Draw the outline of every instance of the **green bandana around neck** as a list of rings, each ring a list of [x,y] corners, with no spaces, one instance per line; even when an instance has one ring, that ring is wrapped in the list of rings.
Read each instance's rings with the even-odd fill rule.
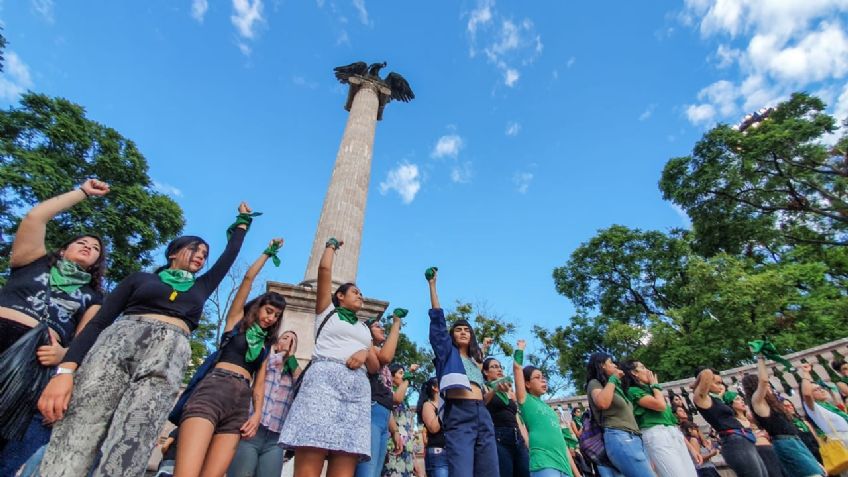
[[[340,319],[350,324],[356,324],[358,320],[354,311],[348,309],[340,306],[336,308],[336,312]]]
[[[279,267],[281,264],[281,259],[277,256],[280,249],[280,244],[276,243],[273,243],[267,247],[263,252],[263,254],[269,256],[276,267]]]
[[[267,337],[268,333],[260,327],[258,323],[254,323],[250,328],[248,328],[245,334],[248,348],[245,357],[247,363],[255,361],[259,356],[264,346],[266,337]]]
[[[826,401],[817,402],[820,406],[838,415],[847,421],[848,421],[848,414],[847,414],[832,403]]]
[[[289,355],[285,362],[283,366],[283,370],[282,370],[284,374],[289,374],[293,375],[294,371],[299,367],[299,363],[294,355]]]
[[[158,275],[162,282],[170,286],[173,290],[169,298],[170,302],[176,299],[178,292],[183,293],[191,289],[195,282],[195,278],[194,274],[188,271],[180,269],[166,269],[159,272]]]
[[[768,359],[782,364],[788,372],[795,372],[795,367],[778,353],[774,344],[767,339],[755,340],[747,343],[753,354],[761,354]]]
[[[82,269],[79,265],[72,261],[64,259],[60,259],[50,268],[49,283],[51,287],[69,294],[74,292],[91,281],[91,274]]]

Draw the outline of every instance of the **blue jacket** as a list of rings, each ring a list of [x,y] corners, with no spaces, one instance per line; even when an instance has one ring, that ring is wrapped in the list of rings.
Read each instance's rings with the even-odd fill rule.
[[[466,375],[459,350],[454,345],[446,324],[444,312],[441,308],[429,309],[430,323],[429,339],[435,356],[434,362],[439,383],[440,394],[444,394],[447,390],[457,388],[472,390],[470,382]]]

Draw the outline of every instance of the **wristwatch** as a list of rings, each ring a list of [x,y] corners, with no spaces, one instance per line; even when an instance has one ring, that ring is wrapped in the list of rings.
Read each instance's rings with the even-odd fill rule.
[[[55,376],[60,376],[58,375],[68,374],[73,375],[76,371],[68,368],[58,367],[57,366]]]

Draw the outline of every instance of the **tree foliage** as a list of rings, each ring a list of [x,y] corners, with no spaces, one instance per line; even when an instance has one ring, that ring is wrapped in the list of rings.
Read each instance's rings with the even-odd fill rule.
[[[493,338],[493,343],[489,351],[489,355],[497,355],[512,356],[514,348],[511,341],[516,329],[515,324],[507,321],[502,317],[485,309],[485,306],[478,305],[477,309],[470,303],[457,301],[456,308],[445,316],[448,326],[460,319],[466,320],[473,325],[475,336],[481,346],[484,338]]]
[[[14,233],[23,213],[35,204],[75,187],[88,178],[95,177],[110,184],[112,191],[105,197],[83,202],[49,222],[47,236],[48,248],[53,248],[72,236],[81,233],[94,233],[104,237],[109,255],[107,278],[116,282],[128,274],[153,264],[151,252],[177,235],[182,229],[184,222],[182,210],[172,199],[154,190],[146,160],[133,142],[112,129],[87,118],[82,107],[67,100],[28,92],[22,98],[19,106],[0,112],[0,257],[8,258]],[[5,272],[9,265],[7,261],[0,263],[0,273]]]

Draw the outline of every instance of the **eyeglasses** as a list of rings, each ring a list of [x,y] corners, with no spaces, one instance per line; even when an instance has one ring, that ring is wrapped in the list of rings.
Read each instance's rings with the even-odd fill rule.
[[[490,364],[487,369],[503,369],[501,365],[499,364]]]

